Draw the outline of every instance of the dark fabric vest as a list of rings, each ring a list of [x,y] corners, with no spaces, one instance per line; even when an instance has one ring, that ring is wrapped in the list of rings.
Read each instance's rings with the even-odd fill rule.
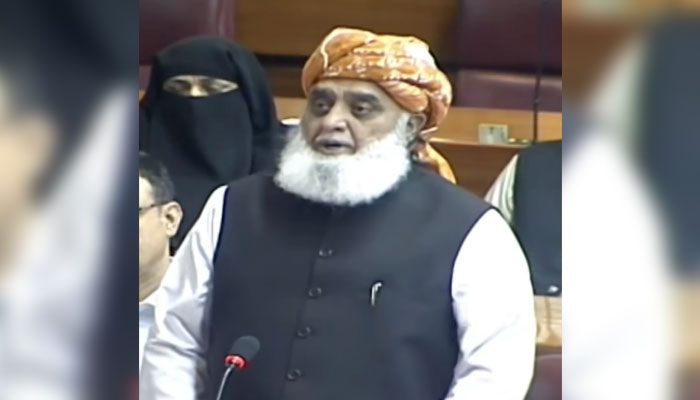
[[[224,370],[223,360],[233,341],[242,335],[254,335],[261,341],[261,350],[250,367],[229,381],[224,399],[250,400],[441,400],[448,392],[459,352],[456,323],[452,313],[451,284],[453,265],[460,246],[472,226],[489,207],[484,202],[430,172],[415,167],[398,187],[370,205],[336,208],[307,201],[278,189],[269,174],[257,174],[231,184],[227,192],[221,233],[215,258],[208,362],[211,399]]]
[[[640,166],[654,191],[654,200],[660,207],[660,212],[669,231],[668,243],[672,252],[674,266],[676,271],[687,278],[700,276],[700,165],[698,161],[698,150],[700,146],[700,80],[697,75],[700,70],[700,25],[696,17],[690,15],[671,18],[653,29],[644,63],[639,114],[641,118],[638,146]]]
[[[562,142],[537,143],[520,153],[518,157],[514,187],[514,205],[513,226],[529,261],[534,290],[536,295],[561,295],[562,280],[561,275],[561,209],[562,186],[561,182],[562,152]]]

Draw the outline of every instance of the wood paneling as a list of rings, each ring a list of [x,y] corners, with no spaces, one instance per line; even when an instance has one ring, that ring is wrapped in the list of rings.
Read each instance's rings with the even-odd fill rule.
[[[240,44],[256,53],[274,55],[302,56],[307,57],[333,28],[340,26],[354,27],[374,30],[380,33],[391,33],[417,36],[427,42],[440,61],[446,62],[451,55],[455,28],[458,16],[459,0],[332,0],[238,0],[236,4],[236,18],[235,37]]]
[[[696,280],[689,280],[678,285],[675,292],[676,294],[677,314],[674,316],[677,323],[676,329],[677,337],[674,343],[681,343],[676,349],[681,363],[686,369],[694,372],[700,375],[700,312],[700,282]]]
[[[431,141],[432,145],[449,161],[457,179],[457,184],[480,197],[484,196],[496,178],[515,154],[523,148],[519,146],[505,146],[485,145],[473,143],[462,143],[438,138]]]
[[[596,89],[597,83],[610,65],[619,54],[625,44],[638,27],[632,21],[614,18],[582,18],[564,15],[562,30],[562,61],[564,85],[563,90],[568,99],[583,101]]]
[[[457,142],[478,143],[478,126],[485,123],[492,124],[507,124],[510,138],[532,140],[532,113],[528,111],[452,107],[435,136],[441,139],[445,139]],[[540,130],[539,141],[561,140],[562,124],[562,113],[544,112],[539,116]],[[305,98],[293,98],[275,97],[279,119],[298,117],[302,115],[305,105]]]
[[[507,125],[510,138],[522,140],[533,140],[533,117],[532,112],[528,111],[472,108],[452,107],[437,133],[436,137],[458,141],[478,142],[478,128],[480,124],[488,124]],[[562,134],[562,113],[548,112],[540,112],[539,117],[539,141],[561,140]]]
[[[535,296],[535,311],[537,319],[537,345],[549,349],[557,349],[561,350],[562,344],[562,297]]]
[[[304,95],[301,85],[301,74],[302,66],[281,66],[266,64],[262,64],[267,76],[271,91],[275,97],[294,97],[299,98],[304,96]]]

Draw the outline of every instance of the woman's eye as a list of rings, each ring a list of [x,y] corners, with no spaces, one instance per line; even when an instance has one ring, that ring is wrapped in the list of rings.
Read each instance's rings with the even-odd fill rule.
[[[172,92],[177,93],[185,93],[189,91],[190,89],[190,84],[186,82],[180,81],[171,81],[166,85],[166,89]]]
[[[203,85],[207,93],[219,93],[224,91],[226,87],[222,84],[215,82],[208,82]]]

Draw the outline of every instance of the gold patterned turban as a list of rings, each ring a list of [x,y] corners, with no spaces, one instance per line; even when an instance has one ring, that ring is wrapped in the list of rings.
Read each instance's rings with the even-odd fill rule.
[[[425,114],[427,120],[417,145],[413,150],[414,158],[432,167],[449,180],[455,182],[454,175],[443,157],[427,144],[431,133],[435,131],[446,115],[452,100],[452,89],[447,77],[438,69],[426,43],[414,37],[407,36],[379,35],[368,31],[346,28],[335,28],[323,41],[306,62],[302,74],[302,86],[306,95],[315,83],[324,79],[335,78],[358,79],[372,81],[385,90],[394,101],[409,112]]]

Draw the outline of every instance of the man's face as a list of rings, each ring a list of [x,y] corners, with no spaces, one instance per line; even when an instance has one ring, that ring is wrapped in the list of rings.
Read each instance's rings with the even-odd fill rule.
[[[318,153],[329,156],[354,154],[372,142],[394,132],[401,116],[407,113],[375,83],[360,80],[338,79],[327,79],[319,82],[310,90],[306,109],[300,124],[304,137],[311,148]],[[425,121],[423,115],[412,115],[406,128],[409,134],[417,134]]]
[[[375,83],[359,80],[333,79],[321,81],[310,89],[307,106],[298,133],[292,134],[281,154],[276,183],[282,188],[303,198],[316,202],[347,206],[370,203],[397,185],[411,168],[409,146],[427,120],[425,114],[412,114],[402,108]]]
[[[169,202],[162,205],[158,205],[154,197],[152,187],[148,180],[140,176],[139,181],[139,271],[144,273],[147,268],[168,255],[170,238],[175,235],[180,221],[181,213],[179,205],[175,202]]]

